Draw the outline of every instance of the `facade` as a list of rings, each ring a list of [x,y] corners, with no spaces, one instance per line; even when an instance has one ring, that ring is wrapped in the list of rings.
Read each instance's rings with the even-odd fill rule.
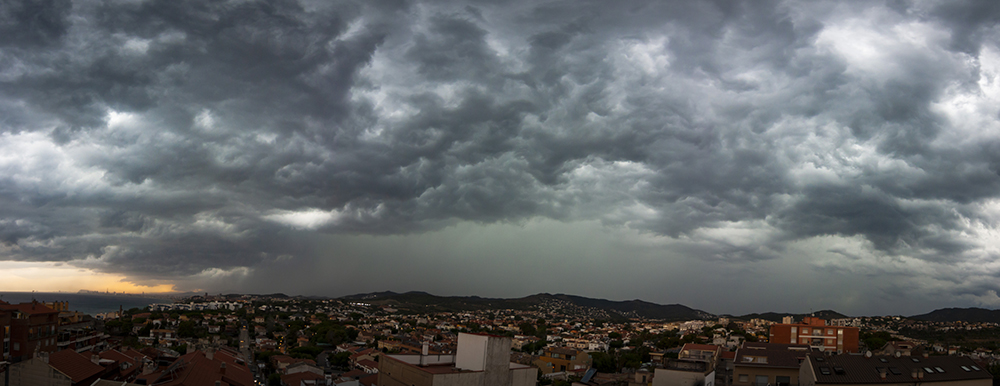
[[[585,351],[566,347],[549,347],[544,350],[542,355],[537,359],[536,364],[544,374],[555,372],[570,372],[584,370],[590,367],[592,361],[589,355]]]
[[[479,334],[459,333],[456,353],[453,355],[429,354],[426,343],[421,354],[409,355],[384,355],[380,358],[377,385],[386,386],[528,386],[536,384],[537,368],[510,362],[511,339],[507,337]]]
[[[813,317],[805,317],[802,323],[792,324],[775,324],[770,326],[769,342],[783,344],[804,344],[816,349],[823,351],[841,353],[857,353],[859,342],[859,328],[855,327],[835,326],[827,326],[826,321],[822,319]]]
[[[836,386],[869,385],[904,386],[920,385],[925,386],[992,386],[993,377],[986,369],[979,367],[970,357],[948,356],[918,357],[908,357],[857,355],[818,356],[810,355],[800,366],[799,386],[838,385]]]
[[[16,304],[0,304],[0,312],[7,313],[9,320],[10,340],[9,357],[15,361],[32,358],[35,352],[53,352],[57,350],[58,337],[57,335],[59,311],[54,310],[38,302]]]
[[[720,346],[688,343],[682,346],[677,359],[670,359],[665,361],[662,368],[655,369],[652,379],[652,386],[714,386],[716,377],[716,366],[721,350]]]
[[[11,319],[12,313],[6,310],[0,309],[0,342],[3,342],[0,346],[0,361],[6,361],[10,360],[11,338]]]
[[[737,351],[734,362],[732,386],[798,386],[799,370],[801,364],[812,351],[808,345],[787,345],[772,343],[747,343]]]

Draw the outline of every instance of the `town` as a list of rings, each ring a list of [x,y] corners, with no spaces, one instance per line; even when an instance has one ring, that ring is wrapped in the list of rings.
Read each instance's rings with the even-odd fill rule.
[[[758,315],[749,317],[703,315],[690,320],[664,320],[553,299],[507,308],[482,306],[459,310],[424,305],[417,307],[372,297],[328,299],[264,295],[215,295],[203,294],[168,303],[92,315],[76,312],[68,302],[0,303],[0,327],[3,333],[2,381],[7,385],[121,386],[133,385],[344,386],[377,385],[568,385],[787,386],[909,384],[990,386],[1000,367],[1000,325],[992,322],[928,321],[897,316],[849,317],[830,312],[801,316]]]

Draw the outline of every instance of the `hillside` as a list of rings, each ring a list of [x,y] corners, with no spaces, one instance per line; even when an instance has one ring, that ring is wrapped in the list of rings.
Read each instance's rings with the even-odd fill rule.
[[[584,315],[597,319],[619,320],[633,318],[643,318],[670,321],[712,318],[712,314],[679,304],[661,305],[640,300],[616,301],[597,299],[565,294],[537,294],[519,298],[506,299],[502,298],[484,298],[476,296],[438,296],[423,292],[394,293],[396,292],[383,292],[353,295],[342,297],[343,300],[362,301],[378,305],[389,305],[409,312],[431,312],[466,311],[486,309],[551,310],[557,309],[563,313]]]
[[[910,318],[920,320],[936,322],[953,322],[957,321],[972,322],[989,322],[1000,323],[1000,310],[992,310],[980,308],[946,308],[935,310],[925,314],[910,316]]]

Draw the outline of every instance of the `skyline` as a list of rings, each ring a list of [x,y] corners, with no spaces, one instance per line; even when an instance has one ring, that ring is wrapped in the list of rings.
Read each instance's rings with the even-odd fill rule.
[[[944,307],[1000,307],[1000,36],[1000,3],[987,1],[770,2],[640,1],[625,5],[591,1],[221,1],[129,0],[110,1],[20,0],[0,8],[0,83],[0,292],[31,285],[40,291],[92,287],[143,292],[276,293],[331,296],[384,291],[513,298],[546,291],[615,300],[636,299],[736,314],[762,310],[832,309],[850,315],[917,314]]]

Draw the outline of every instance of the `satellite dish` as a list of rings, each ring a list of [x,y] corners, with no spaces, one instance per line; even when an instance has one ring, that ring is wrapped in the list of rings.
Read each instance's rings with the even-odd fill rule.
[[[872,352],[869,350],[867,350],[864,355],[865,355],[866,358],[871,358],[872,356]]]
[[[895,355],[896,359],[897,358],[901,357],[901,353],[900,351],[896,351],[894,355]]]

